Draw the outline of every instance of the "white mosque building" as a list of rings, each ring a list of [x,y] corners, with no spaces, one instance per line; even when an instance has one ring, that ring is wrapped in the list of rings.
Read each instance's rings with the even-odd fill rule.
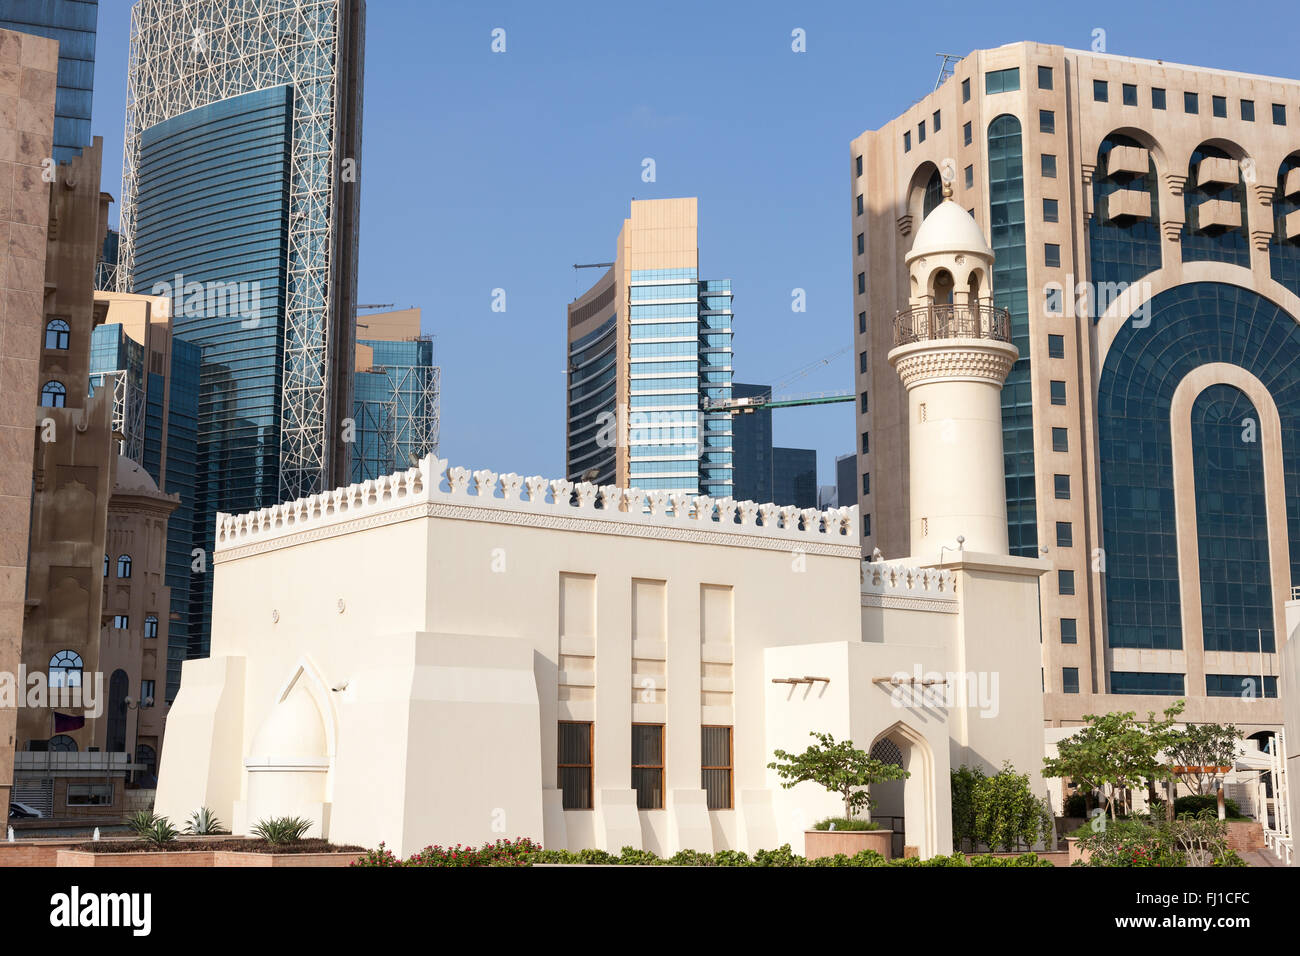
[[[841,813],[840,800],[808,782],[786,790],[768,767],[775,749],[803,751],[813,731],[831,733],[909,770],[906,781],[878,787],[876,813],[922,858],[952,851],[949,771],[963,763],[993,771],[1009,760],[1044,795],[1038,586],[1050,562],[1008,556],[998,393],[1016,356],[1005,314],[991,306],[992,253],[973,219],[949,198],[924,220],[909,258],[912,288],[890,358],[909,392],[912,541],[921,543],[911,558],[863,561],[856,507],[821,511],[468,470],[429,457],[407,471],[244,515],[218,515],[211,658],[188,661],[168,720],[156,810],[176,820],[205,805],[243,834],[261,817],[302,814],[331,842],[387,846],[404,855],[424,846],[526,836],[553,848],[748,850],[787,844],[802,853],[805,831],[816,819]]]

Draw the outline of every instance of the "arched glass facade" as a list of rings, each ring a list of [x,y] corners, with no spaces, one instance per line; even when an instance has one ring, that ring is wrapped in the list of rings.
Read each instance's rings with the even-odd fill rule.
[[[1181,245],[1183,261],[1219,261],[1250,268],[1250,251],[1247,236],[1248,220],[1246,187],[1239,170],[1236,183],[1227,184],[1212,182],[1197,186],[1201,161],[1208,158],[1232,159],[1226,151],[1210,145],[1201,145],[1192,155],[1184,190],[1185,216]],[[1240,226],[1222,230],[1202,231],[1199,225],[1202,219],[1201,206],[1214,200],[1237,204]]]
[[[1300,581],[1300,378],[1293,358],[1300,353],[1300,326],[1291,315],[1253,291],[1231,285],[1207,282],[1183,285],[1157,295],[1150,304],[1150,321],[1124,322],[1110,347],[1101,373],[1097,406],[1103,537],[1106,554],[1105,587],[1110,647],[1181,648],[1180,597],[1170,424],[1171,401],[1176,387],[1190,371],[1207,363],[1220,362],[1238,366],[1260,379],[1280,413],[1291,578]],[[1197,486],[1198,512],[1202,493],[1225,495],[1225,514],[1246,507],[1239,482],[1200,476]],[[1201,409],[1202,422],[1198,456],[1203,460],[1214,454],[1206,432],[1216,408],[1207,400]],[[1214,509],[1206,499],[1206,529],[1211,531]],[[1240,608],[1245,593],[1230,594],[1228,603]],[[1202,579],[1217,585],[1217,575],[1202,568]],[[1243,621],[1228,617],[1229,626],[1250,627]],[[1215,610],[1213,627],[1224,618]],[[1202,565],[1206,560],[1206,543],[1202,544]],[[1233,558],[1213,555],[1215,562]],[[1224,581],[1234,588],[1242,581]]]
[[[1015,116],[1001,115],[989,125],[988,146],[991,239],[996,258],[993,269],[994,303],[1010,312],[1012,339],[1021,356],[1010,371],[1001,394],[1009,545],[1011,555],[1038,557],[1032,400],[1029,355],[1029,311],[1025,221],[1024,178],[1021,124]]]
[[[1109,172],[1109,155],[1116,146],[1143,148],[1135,139],[1119,134],[1113,134],[1101,142],[1093,181],[1094,215],[1089,223],[1090,265],[1093,282],[1099,286],[1103,283],[1133,283],[1162,267],[1158,178],[1153,158],[1148,160],[1149,169],[1145,176]],[[1111,222],[1109,214],[1109,196],[1120,190],[1144,191],[1149,195],[1151,214],[1148,218]],[[1110,303],[1104,300],[1094,302],[1093,316],[1095,322]]]
[[[1295,294],[1300,295],[1300,237],[1287,238],[1287,218],[1300,212],[1300,193],[1287,198],[1286,189],[1286,180],[1291,171],[1300,168],[1300,152],[1296,152],[1284,161],[1279,171],[1273,209],[1275,222],[1275,230],[1269,246],[1271,277]]]
[[[1202,391],[1193,404],[1191,422],[1204,649],[1214,651],[1274,650],[1273,617],[1262,444],[1257,411],[1246,395],[1233,385],[1215,384]]]

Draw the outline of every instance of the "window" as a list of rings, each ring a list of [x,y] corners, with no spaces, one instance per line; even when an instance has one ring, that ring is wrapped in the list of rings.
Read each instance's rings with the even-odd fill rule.
[[[1052,405],[1066,405],[1066,383],[1061,380],[1052,380],[1050,383],[1050,400]]]
[[[117,577],[122,578],[130,578],[132,561],[131,556],[124,554],[117,559]]]
[[[1071,522],[1056,522],[1056,541],[1058,547],[1073,547],[1072,532],[1072,526]]]
[[[1044,246],[1045,265],[1050,268],[1055,268],[1060,267],[1061,263],[1060,248],[1060,244],[1048,243]]]
[[[1062,595],[1075,595],[1075,590],[1074,571],[1070,570],[1058,570],[1058,593]]]
[[[142,680],[140,686],[140,707],[145,708],[152,707],[155,699],[155,680]]]
[[[870,472],[862,474],[862,494],[866,495],[870,494]]]
[[[862,432],[861,438],[862,454],[869,454],[869,432]]]
[[[871,534],[871,514],[868,513],[862,517],[862,532],[864,537],[869,537]]]
[[[1138,102],[1137,86],[1134,84],[1122,84],[1122,101],[1124,106],[1136,106]]]
[[[593,738],[593,723],[560,721],[558,725],[558,784],[562,794],[562,808],[566,810],[588,810],[593,808],[592,766]]]
[[[906,153],[912,148],[910,131],[905,131],[903,135],[904,149]]]
[[[129,615],[115,615],[113,619],[113,628],[119,630],[125,630],[129,628]]]
[[[70,650],[61,650],[51,657],[48,670],[48,679],[49,687],[80,687],[82,682],[83,661],[79,654]]]
[[[1110,672],[1111,693],[1116,694],[1158,695],[1179,696],[1184,694],[1184,675],[1179,673],[1129,672]]]
[[[110,559],[107,553],[104,555],[103,570],[103,577],[107,578],[109,575],[110,563]]]
[[[1246,100],[1244,99],[1240,101],[1240,113],[1242,121],[1255,122],[1255,104],[1253,100]]]
[[[865,294],[866,290],[865,279],[865,272],[859,272],[857,279],[857,288],[858,294]]]
[[[56,318],[47,323],[45,335],[45,349],[64,350],[69,349],[70,326],[66,321]]]
[[[1108,82],[1103,80],[1093,80],[1093,91],[1094,101],[1099,102],[1108,102]]]
[[[1037,66],[1038,88],[1042,90],[1051,90],[1054,88],[1053,83],[1053,69],[1049,66]]]
[[[932,115],[932,127],[935,133],[941,131],[941,112],[937,110]]]
[[[967,78],[962,80],[961,86],[962,96],[962,103],[969,102],[971,93],[970,80],[971,79]]]
[[[918,125],[917,130],[918,136],[917,140],[918,144],[926,142],[926,125],[925,121],[921,121]]]
[[[113,788],[111,784],[71,784],[67,785],[66,802],[67,806],[111,806],[113,802]]]
[[[1153,86],[1151,93],[1152,108],[1156,110],[1166,110],[1166,90],[1163,88],[1154,88]]]
[[[863,195],[859,194],[856,199],[856,209],[857,215],[862,215],[864,210],[864,204]]]
[[[1043,217],[1045,222],[1052,223],[1059,222],[1059,203],[1057,199],[1043,199]]]
[[[1049,334],[1048,338],[1049,352],[1049,357],[1061,359],[1065,358],[1064,347],[1064,339],[1063,335],[1055,334]]]
[[[859,369],[860,373],[865,373],[867,370],[867,352],[863,351],[859,353]]]
[[[1215,117],[1220,118],[1226,118],[1227,113],[1226,100],[1225,96],[1214,95],[1212,98],[1212,112]]]
[[[1071,618],[1060,618],[1060,631],[1061,643],[1070,644],[1077,644],[1077,619]]]
[[[863,173],[863,159],[860,155],[855,158],[856,175],[860,177]]]
[[[866,333],[866,313],[861,311],[858,315],[858,331],[861,335]]]
[[[1057,172],[1056,156],[1053,154],[1042,154],[1041,159],[1041,173],[1044,178],[1056,178]]]
[[[1278,104],[1272,104],[1272,120],[1274,125],[1279,126],[1286,126],[1286,109],[1284,104]]]
[[[1063,311],[1063,289],[1059,284],[1051,283],[1045,289],[1045,303],[1044,305],[1046,313],[1050,315],[1061,315]]]
[[[1184,111],[1188,114],[1198,114],[1199,110],[1198,94],[1193,92],[1184,92]]]
[[[861,412],[866,413],[869,409],[868,392],[864,391],[860,395],[861,403]]]
[[[968,122],[963,125],[963,145],[968,146],[972,145],[972,124]]]
[[[643,724],[633,723],[632,728],[632,787],[637,793],[637,808],[643,810],[662,809],[664,804],[664,751],[663,742],[664,726],[660,724]]]
[[[731,809],[733,805],[733,789],[732,726],[701,726],[702,786],[706,793],[706,803],[709,810]]]
[[[78,752],[78,746],[75,740],[70,736],[63,734],[59,734],[49,739],[47,743],[47,750],[51,752]]]
[[[41,394],[41,407],[65,408],[66,400],[66,387],[58,381],[50,381],[43,386]]]
[[[970,189],[973,185],[973,165],[969,165],[965,167],[965,187]]]
[[[154,615],[148,615],[145,620],[144,625],[144,638],[158,638],[158,618]]]
[[[1055,499],[1066,500],[1070,499],[1070,479],[1069,475],[1061,474],[1055,474],[1054,481]]]
[[[1000,70],[987,72],[985,76],[985,94],[993,94],[1020,90],[1019,67]]]
[[[1039,114],[1040,132],[1047,133],[1055,133],[1055,116],[1054,111],[1048,110],[1040,110]]]
[[[1079,679],[1077,667],[1064,667],[1062,670],[1062,687],[1063,693],[1070,694],[1079,694]]]
[[[1265,675],[1234,675],[1206,674],[1206,695],[1210,697],[1237,697],[1245,699],[1260,698],[1276,698],[1278,693],[1277,676]],[[1263,682],[1263,686],[1261,694],[1261,677]],[[54,749],[52,739],[50,749]]]
[[[1068,429],[1063,427],[1052,427],[1052,437],[1053,451],[1058,452],[1068,452]]]
[[[865,237],[864,233],[859,233],[856,238],[857,254],[860,255],[864,254],[865,248]]]

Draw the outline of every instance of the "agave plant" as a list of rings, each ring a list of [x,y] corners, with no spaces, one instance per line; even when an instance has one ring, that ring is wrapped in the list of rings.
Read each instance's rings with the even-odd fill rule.
[[[178,836],[178,832],[166,817],[156,817],[151,826],[139,834],[141,838],[147,841],[156,848],[161,848],[174,842]]]
[[[141,810],[126,817],[124,821],[128,828],[139,837],[144,838],[146,833],[152,829],[159,817],[151,810]]]
[[[185,828],[186,833],[198,835],[209,835],[227,832],[220,821],[210,809],[205,806],[193,812]]]
[[[281,846],[291,844],[300,840],[314,824],[311,820],[300,817],[278,817],[259,820],[251,829],[254,834],[272,845]]]

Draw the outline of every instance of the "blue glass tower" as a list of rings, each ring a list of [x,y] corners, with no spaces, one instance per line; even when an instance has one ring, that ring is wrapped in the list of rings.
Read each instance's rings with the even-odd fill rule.
[[[64,162],[79,154],[83,147],[90,145],[94,68],[97,34],[98,0],[6,0],[0,7],[0,27],[58,40],[59,47],[53,143],[53,157],[56,162]]]
[[[358,482],[379,477],[409,467],[427,454],[436,453],[438,442],[439,369],[433,364],[433,343],[430,337],[407,341],[359,340],[358,344],[372,350],[372,363],[368,369],[357,368],[354,385],[354,416],[356,432],[352,456],[352,481]]]

